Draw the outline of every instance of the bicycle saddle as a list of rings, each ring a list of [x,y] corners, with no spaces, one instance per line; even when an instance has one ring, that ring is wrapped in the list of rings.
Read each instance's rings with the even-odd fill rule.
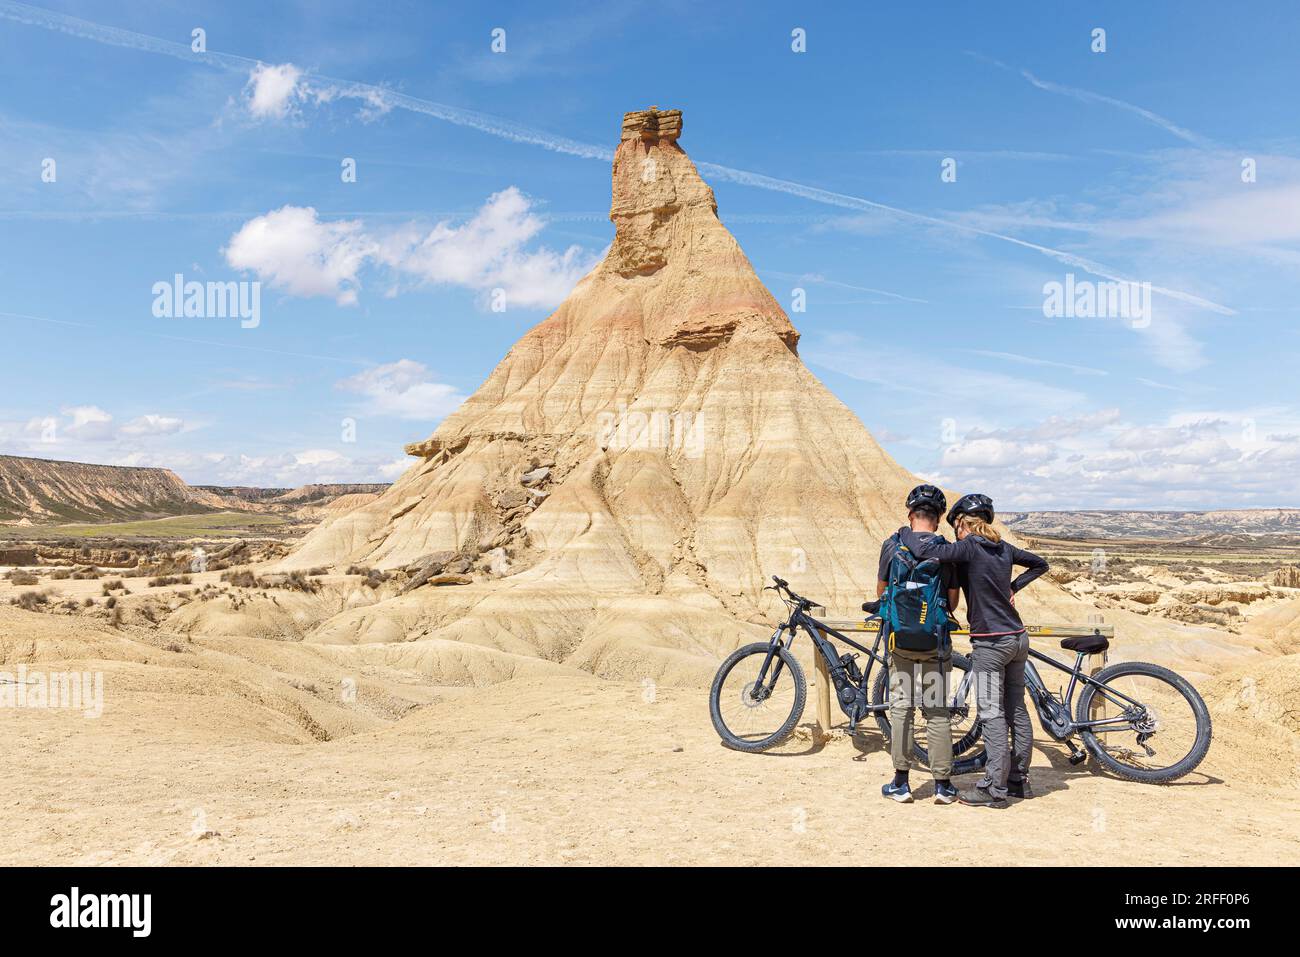
[[[1060,643],[1062,648],[1084,654],[1095,654],[1107,650],[1109,646],[1109,639],[1099,634],[1071,637],[1063,639]]]

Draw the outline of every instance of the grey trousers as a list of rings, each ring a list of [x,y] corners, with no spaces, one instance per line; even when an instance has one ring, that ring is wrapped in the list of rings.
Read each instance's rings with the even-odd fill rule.
[[[995,638],[975,638],[971,640],[978,718],[982,724],[987,760],[984,777],[977,785],[996,797],[1006,797],[1008,779],[1021,780],[1027,778],[1031,756],[1033,731],[1027,707],[1025,687],[1025,667],[1028,655],[1029,641],[1027,632]]]

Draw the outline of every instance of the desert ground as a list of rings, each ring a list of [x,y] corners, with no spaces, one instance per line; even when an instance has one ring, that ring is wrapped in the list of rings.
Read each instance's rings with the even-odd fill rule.
[[[49,578],[58,568],[37,572],[50,600],[35,611],[0,603],[0,671],[12,677],[76,671],[103,673],[103,712],[96,718],[68,708],[5,708],[0,733],[10,770],[0,788],[0,824],[11,837],[0,860],[9,864],[738,864],[1041,863],[1078,865],[1300,863],[1300,655],[1279,653],[1276,632],[1178,629],[1153,636],[1146,618],[1117,609],[1113,658],[1138,657],[1167,662],[1194,681],[1212,707],[1215,743],[1198,771],[1169,787],[1129,783],[1067,761],[1064,748],[1040,736],[1034,753],[1036,797],[999,812],[932,804],[922,768],[917,804],[898,807],[877,794],[891,770],[887,749],[873,723],[815,740],[813,696],[793,739],[769,754],[745,755],[722,747],[707,717],[707,664],[693,681],[600,677],[571,665],[435,639],[403,643],[321,644],[273,633],[276,624],[315,604],[382,601],[393,580],[371,587],[366,574],[321,574],[312,592],[253,566],[261,586],[233,585],[231,569],[191,574],[189,583],[151,585],[144,575],[122,578],[117,617],[105,607],[104,578]],[[220,624],[195,630],[193,614],[240,602],[268,629],[260,636],[217,635]],[[195,543],[153,541],[149,552],[189,555]],[[32,590],[5,581],[0,602]],[[1268,622],[1295,602],[1279,596]]]

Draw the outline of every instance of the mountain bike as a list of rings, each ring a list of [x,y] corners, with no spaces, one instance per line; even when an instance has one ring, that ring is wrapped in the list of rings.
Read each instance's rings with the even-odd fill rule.
[[[1123,778],[1146,783],[1168,783],[1193,771],[1207,754],[1212,738],[1212,723],[1204,700],[1189,682],[1171,670],[1148,662],[1123,662],[1106,667],[1092,676],[1083,670],[1085,657],[1107,651],[1110,641],[1098,632],[1088,635],[1064,638],[1060,646],[1077,654],[1073,667],[1031,647],[1029,656],[1071,676],[1067,687],[1060,694],[1050,691],[1032,660],[1026,662],[1026,689],[1046,734],[1069,747],[1071,764],[1079,765],[1091,754],[1097,763]],[[975,677],[973,671],[964,674],[953,695],[953,708],[969,709]],[[983,730],[977,720],[970,732],[977,739]],[[1087,750],[1080,749],[1073,739],[1080,736]],[[1081,688],[1076,706],[1074,695]]]
[[[1193,771],[1207,754],[1212,738],[1212,721],[1202,697],[1188,681],[1169,669],[1146,662],[1122,662],[1104,668],[1093,676],[1082,668],[1085,657],[1107,651],[1110,641],[1099,633],[1063,639],[1060,646],[1077,654],[1073,667],[1031,648],[1028,655],[1070,675],[1068,687],[1059,694],[1051,692],[1031,660],[1026,667],[1026,689],[1036,708],[1044,731],[1070,749],[1070,763],[1078,765],[1090,754],[1101,766],[1126,779],[1149,783],[1168,783]],[[1088,751],[1081,750],[1073,740],[1078,735]],[[1077,706],[1074,700],[1076,689],[1081,689]],[[959,697],[969,691],[958,687]]]
[[[887,741],[891,731],[888,713],[889,663],[880,650],[883,633],[878,633],[872,648],[865,647],[813,617],[809,612],[818,604],[793,592],[787,582],[773,575],[773,584],[762,589],[775,591],[791,612],[768,641],[741,646],[722,662],[710,689],[710,714],[714,727],[728,748],[752,753],[770,750],[791,736],[805,708],[807,692],[804,671],[790,649],[800,630],[809,635],[816,653],[825,660],[839,707],[849,719],[850,733],[868,714],[874,717]],[[986,759],[982,747],[976,750],[980,732],[968,704],[971,662],[965,655],[951,655],[952,670],[963,698],[954,697],[950,711],[954,738],[954,773],[969,773],[982,767]],[[923,714],[916,715],[913,749],[920,763],[928,765],[928,751],[918,743],[926,738]],[[830,636],[869,656],[864,670],[857,664],[857,653],[839,653]],[[872,687],[872,672],[877,664],[881,669]]]

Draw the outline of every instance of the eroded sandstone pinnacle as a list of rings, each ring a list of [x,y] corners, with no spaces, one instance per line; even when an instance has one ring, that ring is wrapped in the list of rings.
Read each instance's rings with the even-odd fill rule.
[[[663,140],[674,141],[680,136],[682,129],[682,114],[680,110],[667,110],[661,111],[653,105],[649,110],[624,113],[621,139]]]

